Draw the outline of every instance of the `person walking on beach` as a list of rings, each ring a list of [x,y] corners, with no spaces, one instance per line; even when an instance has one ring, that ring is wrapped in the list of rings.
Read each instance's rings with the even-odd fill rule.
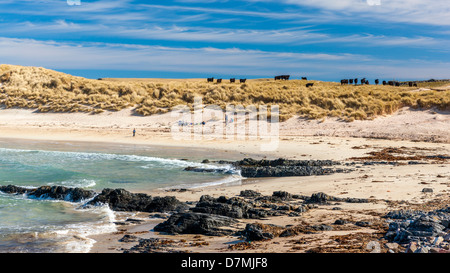
[[[133,137],[135,137],[136,129],[133,129]]]

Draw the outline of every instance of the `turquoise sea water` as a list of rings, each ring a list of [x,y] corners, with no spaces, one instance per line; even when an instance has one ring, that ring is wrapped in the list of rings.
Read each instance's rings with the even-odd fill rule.
[[[203,173],[182,171],[189,166],[199,166],[213,169],[220,167],[213,164],[202,164],[201,160],[204,155],[201,151],[192,150],[188,152],[179,149],[132,146],[68,143],[36,142],[15,142],[0,140],[0,185],[13,185],[25,187],[37,187],[45,185],[59,185],[67,187],[77,187],[99,191],[105,188],[121,188],[134,192],[144,192],[159,188],[185,188],[228,183],[239,183],[241,177],[231,169],[229,173],[217,173],[213,172]],[[87,237],[93,234],[115,231],[115,214],[106,207],[80,209],[81,204],[63,201],[34,199],[19,195],[8,195],[0,192],[0,252],[87,252],[94,241]]]

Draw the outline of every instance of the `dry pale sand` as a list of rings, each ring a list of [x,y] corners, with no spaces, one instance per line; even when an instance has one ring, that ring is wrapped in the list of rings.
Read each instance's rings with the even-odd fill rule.
[[[350,162],[349,158],[367,156],[367,153],[389,147],[405,149],[415,155],[450,155],[450,116],[448,112],[411,110],[406,108],[394,114],[369,121],[342,122],[332,119],[315,121],[293,118],[281,124],[278,146],[273,151],[261,151],[261,144],[264,140],[174,140],[169,127],[178,121],[178,117],[172,117],[168,114],[148,117],[135,116],[131,108],[118,112],[93,115],[81,113],[36,113],[31,110],[17,109],[0,109],[0,138],[69,141],[88,141],[137,145],[155,145],[188,149],[202,148],[204,158],[224,157],[228,152],[233,160],[248,157],[262,158],[317,159],[328,159]],[[341,210],[333,210],[328,206],[320,206],[297,217],[275,217],[268,220],[240,220],[240,228],[249,222],[271,223],[283,226],[296,225],[302,221],[312,224],[324,223],[329,224],[340,218],[368,220],[376,221],[382,213],[408,205],[423,206],[431,201],[449,202],[450,170],[448,162],[430,162],[426,164],[393,166],[389,165],[374,165],[362,166],[352,172],[321,176],[248,179],[237,185],[199,188],[181,192],[158,190],[146,192],[154,196],[172,195],[183,201],[198,201],[201,195],[222,196],[238,196],[241,190],[250,189],[258,191],[265,195],[281,190],[294,194],[310,195],[319,192],[339,197],[371,198],[378,201],[366,204],[340,203]],[[92,237],[98,242],[91,248],[92,253],[121,252],[137,243],[125,243],[117,241],[126,234],[145,238],[159,236],[182,242],[177,249],[195,252],[225,252],[229,251],[260,252],[304,252],[309,248],[328,245],[338,247],[334,236],[353,236],[356,241],[362,233],[369,237],[377,231],[372,228],[355,228],[348,230],[335,230],[284,238],[278,237],[272,240],[255,244],[253,248],[242,250],[230,250],[228,246],[237,242],[237,237],[215,237],[188,235],[164,236],[149,232],[153,226],[163,220],[150,220],[145,213],[128,216],[147,220],[144,224],[119,226],[117,232]],[[433,193],[422,193],[424,187],[433,188]],[[137,137],[132,137],[132,128],[137,128]]]

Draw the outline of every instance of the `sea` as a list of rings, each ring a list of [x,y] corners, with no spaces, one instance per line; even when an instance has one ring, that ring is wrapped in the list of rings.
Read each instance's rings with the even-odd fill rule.
[[[240,184],[242,180],[240,174],[229,165],[202,163],[207,153],[202,149],[120,144],[20,140],[0,139],[0,185],[14,185],[23,187],[34,188],[46,185],[51,186],[55,185],[95,190],[100,193],[103,188],[119,188],[134,192],[147,192],[157,189],[195,188],[218,185],[233,185]],[[0,253],[88,253],[96,241],[89,236],[112,232],[117,230],[115,223],[118,214],[107,206],[83,207],[84,203],[90,201],[75,202],[47,199],[31,198],[25,195],[8,194],[0,192]],[[207,159],[211,161],[232,159],[234,155],[216,155],[210,152]],[[190,166],[206,168],[213,170],[209,172],[192,172],[183,170]]]

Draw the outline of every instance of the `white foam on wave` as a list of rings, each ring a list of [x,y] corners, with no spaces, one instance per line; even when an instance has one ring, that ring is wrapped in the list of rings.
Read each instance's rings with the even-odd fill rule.
[[[96,222],[69,224],[64,227],[64,229],[60,229],[53,232],[57,237],[62,237],[62,244],[65,253],[88,253],[97,241],[89,237],[90,236],[110,233],[118,231],[115,224],[114,224],[116,217],[115,213],[108,206],[104,205],[105,206],[99,206],[82,209],[87,210],[92,213],[97,213],[103,216],[102,219]]]
[[[47,185],[52,186],[62,186],[70,188],[90,188],[96,186],[96,181],[91,179],[75,179],[73,180],[69,180],[58,182],[47,183]]]
[[[152,162],[146,167],[152,167],[151,163],[161,163],[165,165],[165,167],[173,166],[174,167],[187,167],[191,166],[200,167],[216,168],[216,165],[188,161],[184,160],[139,155],[120,154],[102,153],[77,152],[61,151],[32,150],[16,149],[4,148],[0,148],[0,152],[21,153],[36,153],[40,155],[58,156],[62,156],[79,160],[93,161],[98,160],[118,160],[136,162]],[[144,165],[143,168],[146,168]]]

